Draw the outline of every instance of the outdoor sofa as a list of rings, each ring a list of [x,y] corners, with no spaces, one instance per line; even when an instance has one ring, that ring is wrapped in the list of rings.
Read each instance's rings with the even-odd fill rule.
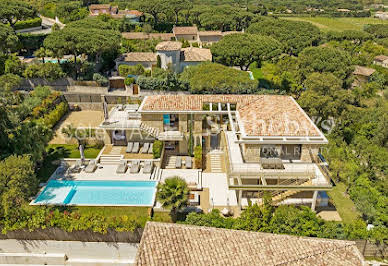
[[[144,174],[148,174],[152,173],[153,166],[153,162],[151,161],[146,161],[144,164],[143,172]]]
[[[130,173],[135,174],[133,173],[138,173],[140,169],[140,163],[137,159],[136,161],[133,161],[131,165],[130,172]]]
[[[117,168],[116,171],[117,174],[123,174],[127,171],[128,165],[127,167],[127,162],[125,160],[121,160],[120,163]]]

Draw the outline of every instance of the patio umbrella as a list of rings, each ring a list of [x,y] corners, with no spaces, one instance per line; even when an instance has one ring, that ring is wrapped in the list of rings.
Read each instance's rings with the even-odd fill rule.
[[[104,117],[106,121],[109,117],[108,116],[108,109],[106,101],[104,100],[103,105]]]
[[[81,144],[80,143],[79,148],[81,159],[82,162],[85,160],[84,151],[83,145]]]

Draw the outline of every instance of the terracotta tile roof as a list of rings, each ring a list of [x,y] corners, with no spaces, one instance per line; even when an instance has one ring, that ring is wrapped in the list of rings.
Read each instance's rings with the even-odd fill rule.
[[[200,36],[221,36],[223,35],[221,31],[199,31],[198,34]]]
[[[180,50],[182,46],[182,43],[177,41],[165,41],[156,45],[155,49],[158,50],[165,51],[169,51]]]
[[[353,73],[354,75],[369,76],[373,74],[376,70],[372,68],[369,68],[360,66],[356,65],[358,66],[355,66],[355,69]]]
[[[174,26],[173,28],[173,32],[174,34],[183,35],[193,35],[197,34],[198,30],[196,26],[193,26],[179,27]]]
[[[94,9],[110,9],[111,7],[111,5],[109,4],[93,4],[89,6],[89,10]]]
[[[168,41],[174,38],[174,34],[170,33],[152,33],[136,32],[124,32],[123,34],[122,32],[122,37],[126,39],[131,39],[135,40],[135,39],[139,40],[156,39],[160,39],[166,41]]]
[[[119,60],[119,61],[132,62],[156,62],[157,60],[157,56],[155,53],[149,52],[133,52],[131,53],[127,53],[122,56]]]
[[[135,17],[139,17],[143,16],[143,12],[136,10],[126,10],[126,13],[132,15],[137,16]]]
[[[182,53],[181,60],[183,61],[190,62],[194,62],[211,61],[212,59],[212,55],[210,49],[199,48],[193,47],[187,47],[189,48],[184,48],[182,49]]]
[[[318,265],[351,266],[366,265],[362,256],[356,246],[355,242],[349,241],[313,238],[302,237],[245,231],[223,229],[168,223],[147,222],[135,260],[135,265]]]
[[[374,58],[375,61],[384,62],[386,60],[388,60],[388,56],[383,55],[379,55]]]
[[[290,96],[276,95],[153,95],[145,98],[140,109],[141,112],[154,111],[201,111],[204,103],[232,103],[237,104],[237,110],[239,114],[241,123],[247,136],[320,136],[320,133],[304,111],[300,107]]]

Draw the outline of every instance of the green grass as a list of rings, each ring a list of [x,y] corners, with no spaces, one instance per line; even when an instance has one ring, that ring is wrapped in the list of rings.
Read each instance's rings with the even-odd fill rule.
[[[258,80],[263,78],[263,74],[261,70],[261,68],[257,68],[257,63],[255,62],[250,65],[250,72],[251,70],[254,77],[256,81],[257,80]]]
[[[297,21],[302,21],[309,22],[321,29],[323,32],[332,31],[356,30],[363,30],[365,24],[387,24],[388,27],[388,20],[382,20],[375,18],[346,18],[316,17],[283,17],[282,19],[292,20]]]
[[[46,149],[47,155],[46,155],[42,164],[37,171],[37,175],[40,182],[45,182],[51,175],[54,172],[58,165],[52,163],[58,160],[65,158],[80,158],[80,153],[77,145],[61,144],[50,144]],[[101,149],[94,147],[90,147],[86,146],[85,151],[84,149],[85,158],[96,158]]]
[[[154,214],[152,220],[152,221],[159,222],[163,222],[172,223],[171,217],[169,212],[154,212]]]
[[[355,206],[353,202],[346,193],[346,185],[343,183],[339,183],[330,191],[328,191],[328,194],[336,208],[344,223],[350,223],[360,218],[360,215]]]

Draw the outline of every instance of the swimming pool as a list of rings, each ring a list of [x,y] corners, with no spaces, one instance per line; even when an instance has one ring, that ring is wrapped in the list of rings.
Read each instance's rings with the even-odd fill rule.
[[[72,181],[50,180],[44,189],[30,205],[67,205],[90,206],[153,206],[155,198],[157,181]]]

